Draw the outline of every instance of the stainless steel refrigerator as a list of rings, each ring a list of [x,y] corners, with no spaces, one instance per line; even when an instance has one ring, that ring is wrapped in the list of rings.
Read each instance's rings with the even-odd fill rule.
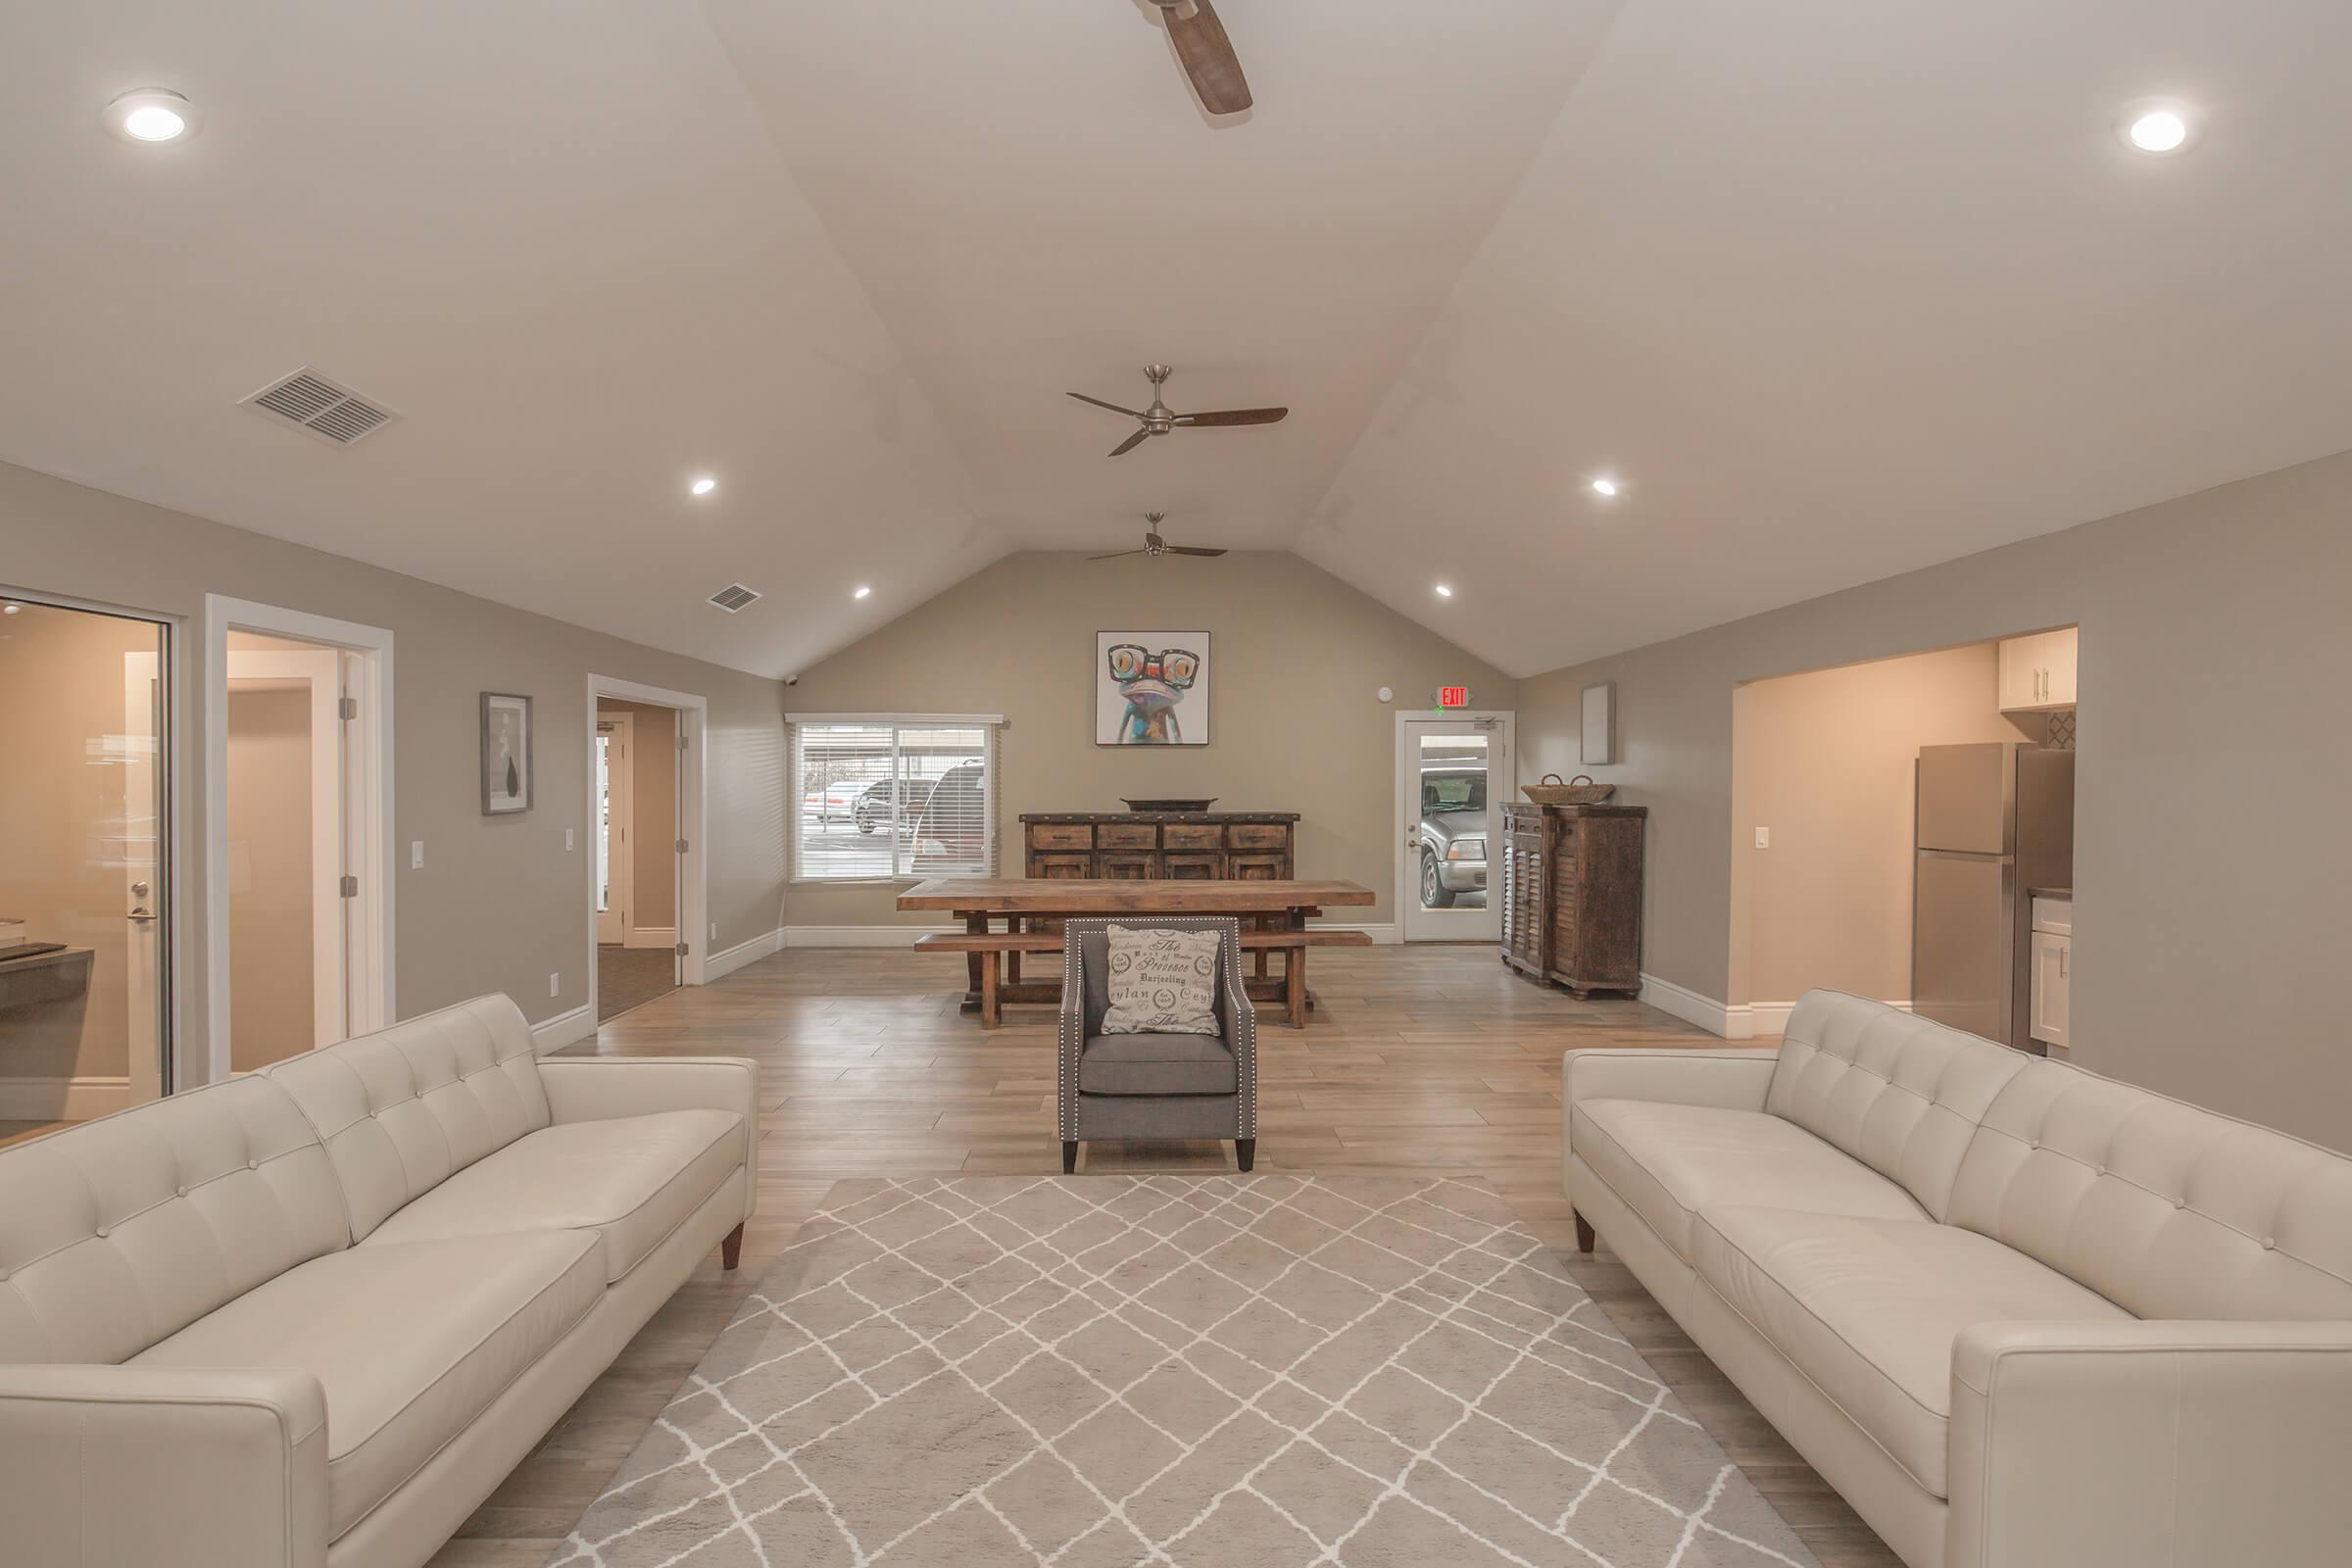
[[[1916,767],[1915,860],[1912,1001],[1916,1013],[2037,1054],[2045,1052],[2029,1034],[2031,889],[2072,887],[2075,753],[2069,751],[1996,742],[1921,748]]]

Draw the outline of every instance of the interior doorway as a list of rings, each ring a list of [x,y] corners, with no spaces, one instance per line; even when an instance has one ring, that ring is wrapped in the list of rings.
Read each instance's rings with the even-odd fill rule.
[[[277,608],[211,597],[208,601],[205,749],[209,836],[207,952],[212,1080],[244,1073],[391,1023],[391,640],[389,632]]]
[[[0,814],[0,1144],[154,1100],[168,1089],[172,921],[170,631],[160,619],[8,595],[0,595],[0,796],[8,805]]]
[[[595,859],[596,1006],[600,1023],[674,990],[682,980],[679,956],[683,835],[679,827],[680,711],[674,708],[600,693],[596,708],[591,833]]]
[[[1500,909],[1489,898],[1489,845],[1499,843],[1500,806],[1513,786],[1512,715],[1498,711],[1423,717],[1398,715],[1397,812],[1400,827],[1397,891],[1400,934],[1404,941],[1498,942]]]

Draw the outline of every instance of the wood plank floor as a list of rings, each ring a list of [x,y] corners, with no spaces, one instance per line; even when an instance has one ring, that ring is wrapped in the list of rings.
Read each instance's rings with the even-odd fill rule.
[[[1059,1172],[1053,1121],[1054,1014],[1041,1007],[1008,1007],[1006,1027],[987,1034],[957,1009],[963,968],[954,958],[884,950],[792,950],[705,987],[680,990],[614,1019],[571,1052],[749,1054],[763,1066],[760,1204],[737,1274],[705,1264],[433,1561],[433,1568],[537,1568],[595,1497],[784,1244],[836,1179],[860,1174]],[[1721,1044],[1661,1011],[1627,1001],[1581,1002],[1509,975],[1488,946],[1319,951],[1312,965],[1321,1004],[1305,1032],[1262,1026],[1259,1169],[1341,1173],[1451,1172],[1485,1179],[1542,1236],[1829,1568],[1900,1568],[1898,1561],[1724,1379],[1607,1250],[1580,1258],[1559,1182],[1559,1054],[1567,1046]],[[1230,1169],[1230,1145],[1090,1146],[1081,1171]]]

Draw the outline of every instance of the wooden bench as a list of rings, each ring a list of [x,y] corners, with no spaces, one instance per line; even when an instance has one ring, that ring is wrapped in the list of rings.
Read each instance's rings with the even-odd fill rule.
[[[1003,976],[1006,956],[1062,953],[1064,944],[1059,933],[1020,932],[928,932],[916,938],[916,951],[963,954],[973,960],[977,970],[976,1003],[983,1028],[998,1028],[1004,1000],[1059,1004],[1059,980],[1007,987]],[[1243,952],[1262,955],[1276,951],[1285,954],[1285,972],[1279,982],[1264,980],[1246,983],[1253,1000],[1282,1001],[1291,1027],[1304,1028],[1309,998],[1305,982],[1305,950],[1312,947],[1360,947],[1373,945],[1369,934],[1358,930],[1296,929],[1275,931],[1244,930],[1239,941]],[[1137,917],[1137,926],[1149,925],[1148,917]]]

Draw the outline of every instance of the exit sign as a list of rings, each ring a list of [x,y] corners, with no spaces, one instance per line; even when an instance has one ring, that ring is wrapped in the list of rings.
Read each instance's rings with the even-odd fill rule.
[[[1467,709],[1470,703],[1469,688],[1462,686],[1444,686],[1438,689],[1436,706],[1441,709]]]

